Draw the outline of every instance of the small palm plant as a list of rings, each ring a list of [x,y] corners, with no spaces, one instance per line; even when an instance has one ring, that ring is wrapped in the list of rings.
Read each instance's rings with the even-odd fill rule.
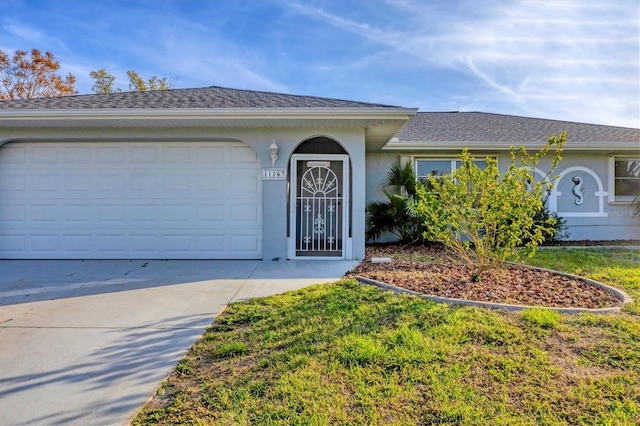
[[[422,184],[417,180],[416,174],[410,162],[402,163],[399,159],[390,167],[383,191],[388,200],[384,201],[374,201],[367,205],[367,238],[374,241],[386,233],[394,235],[403,243],[409,244],[423,240],[422,221],[414,208],[417,195],[417,187]]]

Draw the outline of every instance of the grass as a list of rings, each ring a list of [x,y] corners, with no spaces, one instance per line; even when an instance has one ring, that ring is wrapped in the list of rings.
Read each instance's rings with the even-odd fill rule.
[[[636,305],[616,315],[562,315],[536,308],[517,315],[476,308],[450,306],[344,281],[230,306],[194,346],[150,402],[136,417],[133,424],[300,425],[575,425],[637,425],[640,421],[640,316]],[[640,254],[634,251],[564,250],[544,251],[530,261],[538,265],[586,275],[625,289],[633,297],[640,298]]]

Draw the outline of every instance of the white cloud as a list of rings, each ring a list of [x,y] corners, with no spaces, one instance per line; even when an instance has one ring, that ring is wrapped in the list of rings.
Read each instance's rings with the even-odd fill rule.
[[[638,19],[638,1],[613,2],[541,1],[426,2],[419,0],[396,0],[387,2],[394,12],[402,14],[403,25],[383,27],[379,24],[351,21],[322,9],[296,4],[292,10],[379,44],[398,53],[398,59],[426,68],[451,68],[475,80],[478,88],[467,94],[466,104],[472,104],[493,112],[498,107],[526,115],[627,126],[640,127],[640,57],[640,31]]]
[[[428,110],[478,110],[617,125],[640,127],[640,25],[638,19],[640,0],[628,0],[612,2],[559,0],[482,0],[435,1],[413,0],[387,0],[381,2],[355,2],[271,0],[251,7],[233,2],[219,2],[194,7],[180,1],[94,4],[68,11],[54,2],[44,3],[41,9],[23,2],[0,6],[0,42],[4,50],[36,47],[54,52],[65,72],[72,72],[78,79],[77,88],[84,93],[90,92],[89,70],[104,68],[116,76],[119,87],[127,87],[126,71],[133,68],[143,76],[178,77],[178,88],[213,85],[312,94],[418,107]],[[256,8],[267,12],[268,19],[257,13]],[[54,20],[45,17],[59,12]]]
[[[199,24],[173,17],[167,17],[168,22],[154,36],[155,49],[137,49],[149,69],[161,70],[166,73],[177,70],[179,79],[186,75],[188,85],[192,87],[216,85],[252,89],[257,88],[278,91],[286,90],[285,86],[269,78],[266,73],[261,73],[260,70],[268,70],[265,59],[260,53],[242,47],[214,31]],[[171,58],[171,63],[167,63],[167,58]],[[161,71],[152,71],[157,74]]]
[[[14,23],[7,23],[3,26],[5,31],[9,34],[13,36],[35,44],[39,43],[45,38],[42,32],[28,26],[18,24]]]
[[[16,18],[5,18],[0,21],[0,36],[7,51],[34,46],[53,51],[61,65],[61,74],[71,73],[77,77],[76,88],[80,93],[91,93],[92,80],[88,75],[90,71],[103,68],[116,77],[116,86],[126,90],[129,82],[126,72],[133,69],[146,79],[154,75],[161,77],[177,78],[176,87],[191,87],[217,85],[244,88],[255,88],[278,91],[285,91],[285,86],[259,72],[267,69],[260,54],[243,50],[232,41],[217,33],[215,26],[187,19],[159,8],[149,8],[141,12],[132,10],[125,14],[117,10],[102,9],[86,10],[82,13],[100,14],[102,18],[95,22],[87,22],[72,14],[61,17],[59,24],[69,30],[59,35],[47,25],[39,29]],[[73,48],[67,48],[64,41],[68,42]],[[82,39],[81,48],[77,37]]]

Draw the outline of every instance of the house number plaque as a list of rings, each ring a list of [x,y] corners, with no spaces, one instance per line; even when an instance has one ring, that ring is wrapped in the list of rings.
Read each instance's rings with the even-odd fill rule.
[[[284,168],[271,168],[267,169],[262,169],[262,179],[265,180],[285,180],[286,178],[286,169]]]

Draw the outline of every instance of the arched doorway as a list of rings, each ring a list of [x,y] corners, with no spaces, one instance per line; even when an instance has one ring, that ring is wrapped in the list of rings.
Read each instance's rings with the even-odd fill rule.
[[[343,147],[334,140],[323,137],[316,137],[301,143],[291,156],[290,165],[290,231],[289,258],[309,258],[327,259],[346,258],[349,223],[349,157]]]

